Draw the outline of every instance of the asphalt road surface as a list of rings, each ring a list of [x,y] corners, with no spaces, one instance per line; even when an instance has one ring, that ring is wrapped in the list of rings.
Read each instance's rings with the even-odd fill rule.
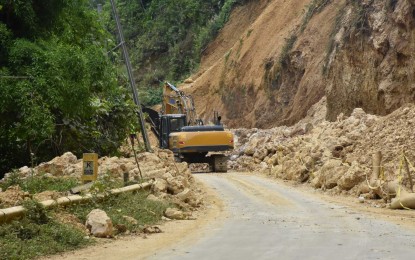
[[[224,220],[209,224],[201,237],[193,241],[176,245],[158,252],[149,259],[240,259],[374,259],[415,259],[415,230],[407,229],[398,224],[389,222],[364,213],[360,213],[352,208],[329,203],[322,200],[317,196],[257,176],[240,174],[197,174],[196,177],[207,185],[215,189],[218,194],[224,201],[226,216]]]

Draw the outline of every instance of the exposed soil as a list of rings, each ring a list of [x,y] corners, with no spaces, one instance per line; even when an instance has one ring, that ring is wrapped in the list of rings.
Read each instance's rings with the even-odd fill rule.
[[[191,76],[194,82],[182,85],[183,89],[194,96],[197,109],[205,121],[211,120],[215,109],[223,115],[223,123],[232,128],[269,128],[282,125],[291,125],[302,119],[313,104],[317,103],[323,96],[327,97],[328,119],[334,122],[340,113],[350,115],[355,107],[359,107],[372,114],[385,115],[390,113],[407,103],[413,103],[415,99],[413,80],[415,76],[414,71],[415,29],[414,2],[409,0],[391,1],[357,1],[297,0],[293,1],[279,0],[250,1],[234,10],[229,21],[216,38],[203,53],[202,63],[198,72]]]
[[[289,66],[279,73],[279,60],[288,39],[297,32],[312,1],[308,0],[289,1],[281,0],[267,1],[251,1],[247,4],[236,9],[232,14],[230,20],[217,37],[208,47],[204,53],[200,70],[193,77],[194,83],[182,86],[185,90],[193,95],[198,112],[204,119],[210,120],[214,109],[220,111],[224,118],[223,122],[230,127],[270,127],[283,124],[293,124],[302,118],[310,107],[324,96],[324,85],[323,76],[321,72],[327,44],[337,11],[341,8],[343,1],[335,1],[313,17],[298,37],[292,50],[288,50],[288,55],[292,57]]]
[[[20,203],[24,200],[25,194],[21,189],[19,186],[10,186],[6,191],[2,192],[0,192],[0,208],[12,207],[15,206],[20,205]]]

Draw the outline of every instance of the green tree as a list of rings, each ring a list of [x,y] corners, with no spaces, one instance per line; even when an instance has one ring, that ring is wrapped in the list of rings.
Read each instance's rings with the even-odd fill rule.
[[[174,82],[182,80],[198,67],[201,54],[209,42],[213,39],[228,20],[233,7],[239,4],[243,4],[245,0],[149,0],[145,1],[127,0],[117,0],[117,5],[128,43],[133,64],[136,69],[135,75],[142,92],[145,93],[145,103],[150,106],[161,99],[157,96],[152,95],[160,95],[160,81],[168,80]],[[111,33],[116,33],[112,21],[107,19]],[[110,10],[107,5],[106,12]]]
[[[40,160],[46,160],[68,150],[79,154],[83,152],[94,151],[104,155],[115,151],[125,136],[126,129],[135,114],[134,107],[124,87],[119,84],[125,81],[108,58],[106,48],[113,48],[114,42],[110,34],[106,31],[95,10],[91,9],[91,2],[87,0],[6,0],[0,0],[0,163],[0,174],[30,162],[32,153]]]

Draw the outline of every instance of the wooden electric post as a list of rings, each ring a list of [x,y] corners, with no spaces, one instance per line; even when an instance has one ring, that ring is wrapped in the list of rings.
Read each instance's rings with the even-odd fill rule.
[[[137,105],[139,122],[141,129],[146,151],[151,153],[151,148],[145,125],[141,104],[139,100],[137,88],[136,88],[131,65],[128,52],[127,47],[125,43],[124,37],[120,21],[117,13],[115,4],[114,0],[110,0],[112,7],[113,12],[117,27],[118,34],[119,36],[120,44],[122,48],[124,59],[126,66],[130,83],[131,88],[132,90],[134,103]]]

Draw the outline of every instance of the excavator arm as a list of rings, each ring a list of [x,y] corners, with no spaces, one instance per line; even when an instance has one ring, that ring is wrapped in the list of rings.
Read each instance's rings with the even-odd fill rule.
[[[163,100],[161,114],[165,115],[168,114],[182,114],[186,115],[187,125],[191,126],[192,125],[197,125],[204,124],[202,120],[197,118],[196,110],[194,104],[193,98],[189,95],[185,95],[183,91],[181,91],[172,84],[168,82],[166,82],[163,88]]]

